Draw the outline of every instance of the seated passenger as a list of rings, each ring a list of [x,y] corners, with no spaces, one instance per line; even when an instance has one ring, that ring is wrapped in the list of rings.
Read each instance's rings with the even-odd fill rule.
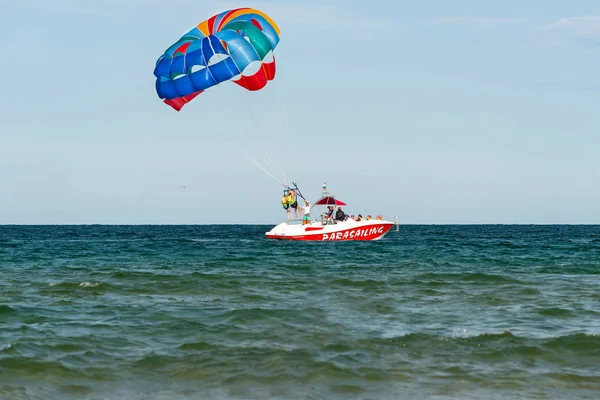
[[[343,211],[341,207],[339,207],[336,213],[335,218],[338,221],[343,221],[346,219],[346,215]]]

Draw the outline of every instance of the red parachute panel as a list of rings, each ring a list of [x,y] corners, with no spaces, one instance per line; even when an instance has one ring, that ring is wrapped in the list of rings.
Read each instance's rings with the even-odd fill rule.
[[[164,102],[172,107],[177,111],[180,111],[183,106],[204,91],[202,90],[193,93],[189,95],[181,97],[168,100],[164,100]]]

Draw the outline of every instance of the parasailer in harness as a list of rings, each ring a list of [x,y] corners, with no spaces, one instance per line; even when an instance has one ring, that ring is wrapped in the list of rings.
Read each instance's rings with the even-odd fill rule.
[[[288,203],[289,207],[293,209],[296,218],[300,218],[299,217],[298,203],[296,198],[297,196],[296,191],[297,190],[293,189],[288,196]]]
[[[300,217],[301,207],[299,207],[297,197],[299,197],[306,200],[301,193],[299,189],[295,183],[293,183],[295,187],[291,188],[285,184],[284,186],[285,188],[283,192],[283,196],[281,200],[282,205],[287,214],[288,220],[292,219],[291,212],[293,208],[295,215],[296,219]]]
[[[288,190],[284,190],[284,193],[282,198],[281,201],[283,207],[286,212],[286,213],[288,220],[291,219],[291,211],[289,207],[289,201]]]

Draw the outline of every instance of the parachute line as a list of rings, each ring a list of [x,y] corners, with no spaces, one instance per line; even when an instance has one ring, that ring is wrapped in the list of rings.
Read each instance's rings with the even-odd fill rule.
[[[245,158],[262,171],[268,176],[272,178],[274,180],[279,183],[281,183],[281,181],[265,168],[261,164],[236,142],[233,139],[229,138],[231,144],[239,150]]]
[[[264,156],[270,163],[273,167],[279,171],[283,172],[284,168],[277,158],[270,154],[268,150],[266,149],[262,139],[258,136],[258,132],[256,132],[258,141]],[[260,126],[255,114],[250,106],[246,100],[240,94],[240,97],[246,106],[251,116],[255,128]],[[270,149],[273,154],[278,154],[274,145],[274,139],[275,138],[271,137],[271,142],[266,144],[269,145],[270,143]],[[270,129],[266,129],[267,133]]]

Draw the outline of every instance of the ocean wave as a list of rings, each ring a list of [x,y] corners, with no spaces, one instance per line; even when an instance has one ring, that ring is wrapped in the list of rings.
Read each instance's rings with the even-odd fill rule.
[[[417,275],[412,282],[417,283],[437,284],[444,285],[450,283],[460,283],[469,282],[485,284],[510,283],[517,285],[521,285],[529,283],[516,278],[503,275],[494,274],[479,272],[449,273],[428,273]]]
[[[8,350],[10,350],[14,345],[14,343],[2,343],[4,344],[0,344],[0,354],[5,351]]]
[[[92,282],[86,281],[80,282],[57,281],[53,282],[50,282],[45,285],[49,288],[59,290],[63,289],[86,288],[96,288],[102,285],[106,285],[102,282]]]
[[[329,286],[338,286],[344,288],[354,288],[366,290],[374,290],[381,289],[385,288],[388,284],[385,280],[365,279],[359,279],[341,278],[337,278],[329,282]]]
[[[185,343],[180,345],[177,349],[184,350],[205,350],[210,349],[214,347],[214,344],[213,344],[206,342],[188,342],[190,343]]]
[[[13,315],[17,314],[18,313],[17,309],[7,305],[1,305],[0,303],[0,316]]]
[[[41,360],[29,357],[8,357],[0,358],[0,368],[5,374],[9,374],[20,371],[21,378],[29,377],[30,378],[42,378],[49,375],[73,378],[79,378],[84,376],[84,374],[75,368],[70,368],[66,366],[61,362],[57,361]]]
[[[237,309],[223,312],[215,318],[219,319],[221,324],[235,325],[238,324],[256,324],[261,322],[273,320],[273,322],[279,321],[283,322],[292,319],[296,322],[303,317],[294,310],[288,309],[265,308],[259,307],[249,307],[251,308]],[[312,322],[309,318],[305,322]]]
[[[405,347],[417,348],[423,351],[438,351],[443,347],[452,352],[458,349],[470,349],[465,356],[476,351],[492,351],[494,355],[514,353],[528,356],[542,352],[552,352],[555,357],[559,357],[566,351],[573,353],[578,353],[583,356],[589,356],[595,354],[600,354],[600,334],[590,334],[582,333],[546,338],[531,338],[515,335],[509,331],[498,333],[484,333],[468,336],[465,330],[464,334],[449,336],[441,336],[425,333],[408,333],[404,335],[387,338],[379,338],[369,342],[362,341],[359,345],[368,347],[372,345],[386,348],[391,351]]]
[[[86,281],[81,283],[77,286],[84,288],[94,288],[99,286],[103,284],[100,282],[88,282]]]
[[[572,318],[576,316],[576,314],[572,311],[567,309],[556,307],[552,307],[550,308],[546,308],[538,310],[538,313],[546,317],[561,318]]]
[[[536,272],[540,274],[561,275],[567,274],[578,275],[589,275],[593,276],[600,275],[600,260],[596,263],[592,263],[589,265],[582,265],[579,263],[572,264],[567,266],[566,265],[546,266],[539,268]]]

